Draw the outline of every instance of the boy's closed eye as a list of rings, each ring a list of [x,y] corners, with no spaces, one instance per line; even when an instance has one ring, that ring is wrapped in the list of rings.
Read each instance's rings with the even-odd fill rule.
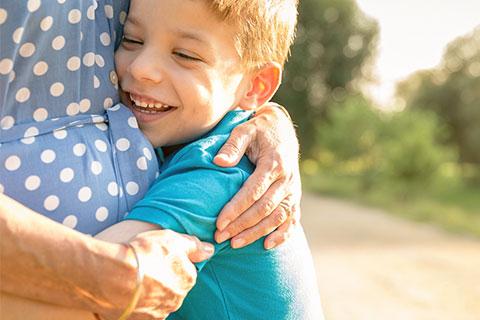
[[[202,60],[202,59],[191,54],[180,51],[174,51],[172,54],[178,58],[184,60],[193,61],[197,61],[201,62]]]
[[[122,45],[132,45],[130,46],[137,45],[143,45],[143,41],[141,41],[137,39],[132,38],[124,35],[122,38],[122,42],[121,40]]]

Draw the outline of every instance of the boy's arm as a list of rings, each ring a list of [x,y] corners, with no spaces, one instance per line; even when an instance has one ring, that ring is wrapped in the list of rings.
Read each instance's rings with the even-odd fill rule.
[[[162,230],[163,228],[155,224],[136,220],[124,220],[102,231],[93,237],[97,239],[115,243],[127,243],[139,234],[143,232],[158,230]]]

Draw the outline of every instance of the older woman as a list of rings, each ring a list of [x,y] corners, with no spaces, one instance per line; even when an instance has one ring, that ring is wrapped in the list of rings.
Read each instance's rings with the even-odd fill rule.
[[[128,0],[31,0],[25,1],[7,0],[0,3],[0,231],[1,315],[2,319],[53,318],[68,310],[73,318],[89,319],[96,313],[107,319],[118,317],[127,306],[136,285],[137,261],[127,246],[97,240],[86,235],[93,235],[120,220],[144,194],[157,174],[158,166],[154,151],[139,130],[133,115],[110,113],[108,108],[118,103],[118,85],[113,63],[113,54],[121,34],[128,7]],[[232,166],[245,150],[253,162],[257,163],[257,170],[236,197],[223,209],[218,221],[217,241],[233,237],[233,246],[246,245],[277,228],[266,240],[265,244],[268,249],[280,244],[287,236],[294,220],[286,219],[287,211],[276,207],[284,198],[300,198],[297,157],[298,149],[292,124],[278,107],[268,107],[259,111],[254,118],[236,130],[216,159],[218,165]],[[205,260],[211,253],[211,246],[200,243],[197,239],[167,231],[141,234],[131,241],[137,243],[142,261],[160,266],[146,273],[141,297],[133,316],[139,319],[157,318],[176,309],[195,282],[196,272],[191,262]]]

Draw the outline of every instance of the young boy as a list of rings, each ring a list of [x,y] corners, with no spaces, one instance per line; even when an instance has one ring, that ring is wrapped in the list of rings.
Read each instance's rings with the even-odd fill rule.
[[[123,103],[133,111],[143,132],[164,159],[158,177],[144,199],[137,204],[124,221],[100,233],[98,237],[111,241],[126,241],[138,233],[146,230],[162,228],[195,235],[202,240],[214,243],[216,215],[241,186],[254,169],[245,156],[235,168],[222,168],[215,166],[212,160],[235,126],[247,120],[254,110],[269,101],[280,84],[282,67],[293,41],[296,18],[296,0],[132,0],[121,46],[116,52],[115,61],[122,89]],[[265,251],[261,240],[235,251],[228,242],[215,245],[215,254],[208,262],[197,264],[199,271],[197,282],[178,311],[169,315],[170,319],[323,319],[311,256],[300,225],[291,239],[277,249]]]

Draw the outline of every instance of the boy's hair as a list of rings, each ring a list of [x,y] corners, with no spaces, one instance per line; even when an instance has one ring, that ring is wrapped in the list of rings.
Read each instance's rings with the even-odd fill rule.
[[[279,63],[282,67],[289,56],[291,46],[294,40],[297,17],[297,10],[298,0],[203,0],[208,4],[214,13],[222,20],[236,28],[235,47],[242,60],[243,64],[248,68],[252,68],[259,67],[266,63],[273,61]]]

